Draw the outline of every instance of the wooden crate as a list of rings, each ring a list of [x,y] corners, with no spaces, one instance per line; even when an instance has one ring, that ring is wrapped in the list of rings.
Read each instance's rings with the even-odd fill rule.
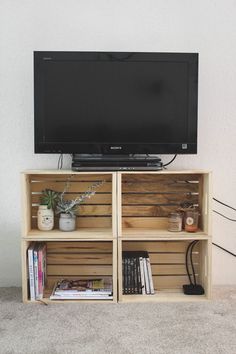
[[[119,301],[186,301],[210,299],[211,290],[211,173],[203,171],[113,172],[75,172],[60,170],[54,171],[29,171],[22,173],[22,284],[24,301],[28,303],[27,260],[27,249],[31,241],[46,241],[48,246],[48,282],[44,301],[48,301],[54,282],[63,277],[78,278],[108,276],[112,273],[114,300],[105,302],[117,302],[117,280],[119,284]],[[46,188],[62,191],[67,179],[71,179],[71,185],[66,197],[71,198],[84,191],[95,181],[106,180],[105,184],[100,188],[94,197],[88,200],[81,206],[76,231],[70,232],[61,232],[57,228],[48,232],[38,231],[37,226],[37,210],[42,190]],[[156,292],[155,296],[122,295],[122,250],[147,250],[150,254]],[[172,233],[167,230],[167,222],[168,214],[178,208],[180,203],[185,201],[189,201],[198,206],[201,214],[199,231],[195,233],[188,233],[184,232]],[[186,273],[184,267],[184,253],[189,242],[196,239],[201,240],[194,256],[198,273],[198,280],[205,290],[205,296],[184,296],[181,289],[183,284],[187,283]],[[117,261],[119,271],[117,276]]]
[[[211,199],[210,188],[210,173],[206,172],[169,172],[164,171],[162,172],[144,172],[118,173],[118,236],[123,237],[142,236],[155,236],[160,235],[169,237],[171,233],[167,232],[168,226],[168,217],[169,213],[174,212],[179,208],[181,203],[186,202],[191,203],[200,210],[199,233],[205,235],[210,234],[210,204]],[[188,233],[183,233],[178,234],[184,236]]]
[[[199,296],[189,296],[183,294],[182,286],[185,284],[189,284],[189,282],[185,265],[185,258],[186,250],[189,244],[190,240],[172,241],[156,241],[158,240],[146,241],[144,238],[142,241],[132,240],[124,240],[120,238],[118,242],[118,268],[119,290],[119,301],[123,302],[142,301],[192,301],[205,300],[211,298],[211,245],[209,240],[200,240],[194,249],[193,258],[197,282],[203,286],[205,290],[205,295]],[[152,272],[155,294],[153,295],[123,295],[122,282],[122,251],[147,251],[149,254]]]
[[[100,301],[105,302],[117,302],[117,245],[116,240],[106,241],[89,241],[52,241],[46,242],[47,248],[47,281],[46,288],[44,292],[44,297],[42,301],[48,302],[54,286],[57,281],[63,279],[97,279],[101,278],[112,277],[113,281],[113,300],[93,300],[96,302]],[[23,302],[31,302],[29,299],[29,291],[27,277],[27,250],[31,242],[24,240],[22,244],[22,257]],[[92,300],[73,300],[73,302],[78,301],[94,301]],[[68,300],[60,300],[63,302],[68,302]],[[57,300],[52,302],[58,302]]]
[[[73,199],[85,192],[95,181],[106,181],[103,185],[97,189],[96,194],[84,202],[78,209],[78,216],[76,220],[77,227],[75,232],[68,233],[68,237],[75,239],[78,237],[93,237],[97,233],[96,237],[114,237],[116,234],[116,222],[115,213],[116,204],[115,199],[116,183],[116,175],[113,173],[78,173],[55,171],[52,172],[48,171],[30,171],[22,174],[23,204],[22,208],[23,212],[23,224],[22,233],[25,237],[44,238],[45,232],[40,232],[37,228],[37,212],[43,189],[52,189],[62,193],[66,183],[69,183],[69,187],[65,195],[65,199]],[[51,233],[48,231],[48,237],[57,238],[65,237],[58,229],[58,223],[59,217],[55,215],[55,226]]]

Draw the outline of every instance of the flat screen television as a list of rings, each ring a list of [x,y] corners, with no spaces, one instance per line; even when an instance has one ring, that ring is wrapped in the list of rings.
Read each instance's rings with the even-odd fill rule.
[[[36,51],[34,55],[34,106],[35,128],[35,153],[114,154],[197,154],[197,123],[198,89],[198,53],[192,53],[94,52],[42,52]]]

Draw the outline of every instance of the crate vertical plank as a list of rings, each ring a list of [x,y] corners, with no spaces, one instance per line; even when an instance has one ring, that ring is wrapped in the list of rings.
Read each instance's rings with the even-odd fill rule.
[[[122,235],[122,174],[118,172],[117,175],[117,229],[118,237],[121,237]]]
[[[204,224],[204,231],[210,235],[212,234],[212,212],[211,214],[212,206],[212,197],[213,199],[212,190],[212,173],[210,172],[204,176],[203,191],[203,201],[202,212]]]
[[[117,284],[118,286],[117,271],[117,239],[112,241],[113,245],[112,244],[113,257],[113,261],[112,265],[113,269],[113,282],[112,280],[113,286],[113,301],[116,302],[117,302]]]
[[[31,227],[31,204],[30,185],[29,177],[26,173],[22,173],[21,176],[21,202],[22,220],[22,224],[21,222],[22,228],[22,235],[26,236],[29,231],[30,231]]]
[[[205,292],[206,295],[208,299],[211,299],[211,290],[212,286],[211,281],[211,265],[212,261],[211,256],[211,241],[207,240],[201,243],[200,261],[201,273],[200,271],[201,282],[204,288]]]
[[[22,240],[21,245],[21,258],[22,276],[22,299],[25,304],[28,300],[28,295],[29,291],[28,286],[28,275],[27,277],[28,271],[28,265],[27,263],[28,259],[27,254],[27,250],[29,246],[30,242]]]
[[[117,237],[117,177],[116,173],[113,173],[112,176],[112,233],[113,237]]]
[[[122,263],[122,246],[123,242],[122,239],[119,238],[118,241],[118,301],[121,301],[122,299],[123,281]]]

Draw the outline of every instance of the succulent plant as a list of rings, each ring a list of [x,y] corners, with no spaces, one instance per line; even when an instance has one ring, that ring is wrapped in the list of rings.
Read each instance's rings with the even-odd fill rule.
[[[56,214],[59,214],[64,213],[69,214],[72,216],[76,214],[77,209],[78,209],[80,204],[84,202],[87,198],[91,198],[96,193],[96,189],[102,186],[105,182],[106,181],[101,181],[95,183],[91,186],[83,194],[72,200],[66,200],[64,199],[64,195],[68,189],[69,187],[69,182],[67,182],[63,191],[59,196],[56,207]]]
[[[42,191],[42,195],[40,200],[40,204],[43,205],[47,205],[47,208],[50,209],[55,209],[59,199],[59,193],[50,189],[46,189]]]

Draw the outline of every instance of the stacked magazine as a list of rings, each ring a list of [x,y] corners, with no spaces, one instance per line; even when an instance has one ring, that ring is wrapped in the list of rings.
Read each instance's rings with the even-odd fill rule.
[[[32,242],[29,247],[27,252],[28,254],[28,272],[30,296],[30,300],[39,300],[43,298],[43,294],[46,282],[46,243],[42,242]]]
[[[112,280],[111,276],[106,278],[102,279],[71,280],[65,279],[58,281],[55,285],[52,293],[50,297],[51,300],[86,300],[90,299],[95,300],[109,300],[113,298],[112,293]]]
[[[154,294],[154,289],[151,269],[150,260],[148,252],[144,251],[123,251],[122,254],[122,258],[123,290],[123,294],[127,295],[132,294],[137,294],[150,295]]]

